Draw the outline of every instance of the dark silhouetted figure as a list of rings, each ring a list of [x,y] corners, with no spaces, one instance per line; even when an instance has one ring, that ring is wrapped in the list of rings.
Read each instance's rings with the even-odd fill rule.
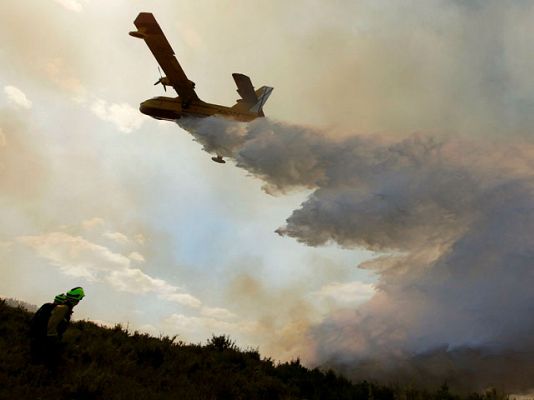
[[[38,363],[43,363],[52,368],[56,367],[59,360],[61,339],[68,326],[72,314],[73,308],[85,295],[82,287],[75,287],[66,293],[55,296],[53,303],[46,303],[42,305],[32,318],[30,327],[31,347],[31,353],[33,362]]]

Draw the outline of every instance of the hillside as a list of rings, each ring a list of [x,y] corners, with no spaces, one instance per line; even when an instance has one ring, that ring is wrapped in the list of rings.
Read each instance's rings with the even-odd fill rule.
[[[331,371],[310,370],[302,366],[298,360],[286,363],[277,363],[268,358],[262,358],[256,349],[240,350],[227,336],[212,337],[206,345],[187,344],[168,337],[155,338],[144,334],[128,332],[119,326],[108,330],[86,321],[74,322],[66,332],[59,367],[54,371],[43,365],[31,363],[29,348],[28,330],[31,313],[20,307],[15,308],[0,299],[0,399],[80,399],[141,399],[145,400],[158,399],[289,399],[373,399],[494,400],[507,398],[494,392],[463,397],[451,394],[445,385],[431,392],[408,388],[390,387],[368,382],[353,383]]]

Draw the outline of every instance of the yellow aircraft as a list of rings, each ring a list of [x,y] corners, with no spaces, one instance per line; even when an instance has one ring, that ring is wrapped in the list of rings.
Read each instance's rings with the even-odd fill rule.
[[[237,92],[241,97],[236,104],[230,107],[208,103],[200,100],[195,91],[195,83],[188,79],[176,58],[173,50],[152,13],[141,12],[134,21],[137,31],[128,32],[132,36],[144,40],[165,74],[153,85],[162,84],[165,90],[167,86],[172,86],[177,93],[178,97],[168,97],[160,96],[145,101],[140,104],[140,111],[156,119],[174,121],[183,117],[205,117],[216,115],[240,121],[250,121],[264,116],[263,107],[272,92],[273,87],[263,86],[255,91],[249,76],[238,73],[231,74],[238,88]],[[216,162],[225,163],[221,156],[211,158]]]

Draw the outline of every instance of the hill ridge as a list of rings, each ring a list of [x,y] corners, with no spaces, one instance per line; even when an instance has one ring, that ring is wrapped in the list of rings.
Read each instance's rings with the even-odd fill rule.
[[[476,400],[501,400],[507,397],[494,392],[461,396],[451,394],[446,385],[433,391],[388,386],[365,381],[354,383],[330,370],[308,369],[297,360],[281,363],[268,358],[262,358],[256,349],[239,349],[228,336],[213,336],[206,345],[188,344],[167,336],[156,338],[144,333],[130,332],[119,325],[108,329],[87,321],[74,321],[65,334],[58,366],[54,371],[45,365],[31,364],[28,333],[29,324],[32,314],[22,307],[12,307],[0,299],[0,381],[0,398],[32,399],[80,399],[143,399],[147,400],[172,399],[269,399],[330,399],[334,400],[353,399],[391,400],[395,399]]]

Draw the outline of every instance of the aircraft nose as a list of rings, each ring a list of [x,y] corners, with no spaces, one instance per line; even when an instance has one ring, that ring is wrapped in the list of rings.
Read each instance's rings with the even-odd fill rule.
[[[144,114],[149,115],[148,112],[149,107],[148,106],[148,100],[141,102],[139,108],[140,112]]]

